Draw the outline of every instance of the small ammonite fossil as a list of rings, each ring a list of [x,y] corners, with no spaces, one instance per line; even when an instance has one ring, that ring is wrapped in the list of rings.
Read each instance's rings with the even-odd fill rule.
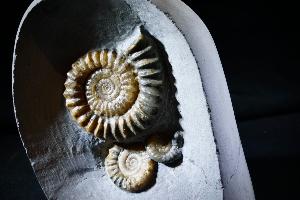
[[[137,39],[123,52],[118,53],[114,50],[97,50],[91,51],[79,59],[72,65],[72,69],[67,74],[67,79],[65,83],[65,88],[64,96],[66,99],[66,105],[72,116],[80,126],[84,127],[87,131],[102,139],[109,139],[119,141],[123,141],[131,137],[138,135],[146,129],[153,125],[158,118],[161,101],[163,78],[162,71],[163,71],[155,44],[150,37],[140,33]]]
[[[148,154],[143,150],[139,149],[133,150],[135,149],[125,149],[116,145],[109,149],[109,153],[105,160],[105,168],[107,173],[111,179],[114,183],[114,184],[123,189],[132,192],[137,192],[147,188],[153,181],[155,177],[156,171],[156,167],[157,163],[149,158]]]
[[[146,147],[145,147],[147,152],[151,159],[152,159],[158,162],[165,163],[171,163],[178,160],[178,159],[182,158],[182,151],[183,139],[181,134],[176,132],[172,138],[162,134],[155,134],[150,136],[147,141]]]

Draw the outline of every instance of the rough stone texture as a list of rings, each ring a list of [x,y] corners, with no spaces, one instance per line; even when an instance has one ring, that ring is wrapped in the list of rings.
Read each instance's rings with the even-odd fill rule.
[[[219,166],[210,118],[197,64],[184,37],[176,27],[165,15],[146,0],[129,0],[125,1],[111,0],[104,1],[88,0],[84,2],[77,0],[49,0],[41,2],[38,0],[33,2],[23,17],[16,40],[14,66],[14,99],[17,121],[22,139],[38,179],[45,193],[49,199],[194,199],[223,199],[223,194]],[[159,163],[157,179],[155,185],[145,192],[133,194],[123,191],[113,185],[103,168],[103,158],[106,152],[99,149],[106,149],[106,145],[88,135],[73,122],[64,105],[64,99],[62,95],[64,88],[65,74],[70,68],[71,63],[89,50],[95,48],[116,46],[120,49],[129,41],[123,40],[133,33],[136,26],[141,24],[164,45],[173,69],[173,74],[176,80],[177,93],[176,97],[179,103],[179,110],[182,117],[181,124],[184,132],[183,163],[174,169]],[[219,60],[213,45],[211,54],[207,55],[219,65]],[[201,70],[203,63],[198,63]],[[244,155],[238,147],[240,155]]]
[[[229,93],[223,70],[221,64],[214,42],[206,27],[199,17],[187,6],[182,2],[178,0],[152,0],[160,9],[167,13],[181,31],[185,33],[185,37],[190,46],[198,64],[208,104],[211,111],[211,117],[213,128],[213,132],[216,140],[219,156],[220,167],[224,192],[224,199],[226,200],[255,199],[251,181],[239,136]]]

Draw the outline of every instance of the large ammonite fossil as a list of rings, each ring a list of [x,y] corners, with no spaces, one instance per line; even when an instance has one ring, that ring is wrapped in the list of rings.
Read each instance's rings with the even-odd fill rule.
[[[121,188],[128,191],[133,192],[137,192],[142,190],[148,187],[155,178],[156,168],[157,163],[149,158],[148,154],[145,151],[137,149],[136,150],[130,149],[125,149],[116,145],[110,149],[108,155],[105,160],[106,171],[109,176],[116,185]]]
[[[159,119],[159,114],[158,110],[161,105],[161,95],[163,80],[162,69],[158,53],[155,44],[149,36],[141,33],[138,38],[129,47],[124,53],[118,53],[114,50],[97,50],[91,51],[79,59],[72,65],[72,69],[67,74],[67,79],[65,83],[65,88],[64,96],[66,99],[66,105],[74,119],[83,127],[89,132],[102,139],[110,139],[119,141],[123,141],[128,138],[138,135],[153,124]]]

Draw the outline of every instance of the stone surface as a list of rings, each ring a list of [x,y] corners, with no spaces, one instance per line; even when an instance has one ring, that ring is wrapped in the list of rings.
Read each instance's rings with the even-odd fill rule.
[[[185,37],[191,48],[199,67],[204,89],[207,99],[208,105],[210,109],[213,131],[217,146],[222,180],[224,191],[224,199],[229,200],[251,199],[255,199],[251,181],[239,136],[233,110],[229,92],[224,74],[217,50],[210,34],[206,27],[199,17],[189,8],[182,2],[177,0],[152,0],[156,5],[170,16],[180,30],[185,33]]]
[[[217,53],[208,32],[203,24],[198,24],[202,35],[198,38],[194,37],[191,29],[183,25],[188,21],[179,21],[188,13],[178,11],[179,7],[170,12],[176,24],[185,34],[185,38],[168,17],[149,2],[144,0],[130,0],[124,1],[110,0],[104,1],[88,0],[83,4],[80,0],[72,1],[47,0],[42,2],[38,1],[33,2],[23,17],[16,40],[14,66],[14,100],[18,125],[21,136],[31,162],[42,188],[49,199],[201,199],[223,199],[223,193],[219,165],[209,113],[205,96],[198,68],[205,69],[214,66],[221,80],[214,83],[222,89],[225,94],[225,105],[220,104],[216,111],[223,111],[222,105],[229,109],[228,115],[230,124],[235,123],[232,112],[232,107],[228,103],[229,96]],[[70,64],[87,51],[96,48],[117,46],[121,50],[130,40],[130,35],[134,33],[135,27],[142,24],[155,37],[162,43],[169,57],[169,61],[172,66],[177,88],[176,97],[179,103],[179,110],[182,117],[180,123],[184,134],[183,162],[177,167],[173,168],[160,164],[155,185],[145,192],[133,194],[123,191],[113,185],[106,174],[103,165],[103,158],[105,154],[106,145],[100,141],[88,135],[72,121],[64,105],[63,91],[66,72],[70,69]],[[236,169],[248,176],[243,159],[243,155],[238,136],[234,135],[233,142],[237,141],[233,148],[239,152],[233,155],[232,163],[236,167],[236,160],[242,160]],[[172,7],[172,1],[152,1],[165,11]],[[213,115],[213,125],[219,121],[214,120],[217,116]],[[192,44],[191,40],[202,42]],[[215,87],[210,87],[211,91],[216,91]],[[204,73],[205,80],[209,79]],[[197,46],[200,50],[194,51]],[[224,124],[220,123],[220,129]],[[210,95],[209,100],[213,101]]]

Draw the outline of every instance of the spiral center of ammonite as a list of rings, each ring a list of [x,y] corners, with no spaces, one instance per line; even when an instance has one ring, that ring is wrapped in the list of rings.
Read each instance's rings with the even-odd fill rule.
[[[142,156],[137,153],[132,153],[134,152],[128,153],[130,152],[126,150],[122,152],[119,157],[119,167],[123,174],[127,176],[136,175],[140,170],[142,166]]]
[[[138,158],[137,160],[136,156],[133,156],[129,155],[126,161],[126,165],[128,169],[132,170],[138,167],[139,163]]]
[[[106,98],[114,92],[115,88],[115,86],[113,82],[109,79],[102,79],[104,80],[100,80],[96,86],[96,92],[97,92],[99,97],[104,99],[105,98]]]
[[[113,68],[103,68],[96,71],[91,75],[87,82],[86,87],[86,95],[88,103],[90,107],[93,111],[100,116],[110,117],[123,115],[125,113],[131,108],[137,98],[139,88],[136,79],[136,75],[134,74],[133,67],[128,64],[122,71],[117,66]]]

